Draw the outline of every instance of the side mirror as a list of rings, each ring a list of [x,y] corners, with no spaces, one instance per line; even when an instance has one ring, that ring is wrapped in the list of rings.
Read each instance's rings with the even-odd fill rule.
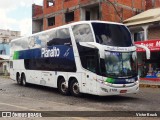
[[[149,48],[143,45],[141,45],[135,44],[136,47],[145,49],[146,53],[146,58],[149,59],[150,59],[150,50],[148,49]]]

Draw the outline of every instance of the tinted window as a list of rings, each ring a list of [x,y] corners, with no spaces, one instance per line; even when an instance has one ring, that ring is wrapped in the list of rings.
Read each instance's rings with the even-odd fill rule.
[[[90,27],[89,24],[79,24],[81,25],[76,25],[72,27],[74,35],[76,42],[94,42],[93,35]]]
[[[47,41],[47,46],[60,45],[71,45],[71,38],[69,33],[69,29],[65,28],[63,29],[61,29],[54,31],[52,36],[48,42]]]
[[[125,26],[121,25],[110,24],[102,23],[92,23],[93,28],[95,35],[96,38],[96,42],[104,45],[112,46],[123,47],[127,47],[132,46],[132,42],[130,33]]]
[[[94,55],[90,55],[92,56],[86,56],[85,60],[86,59],[87,66],[87,70],[91,71],[92,72],[96,73],[96,58],[95,57],[97,56]]]
[[[84,68],[92,72],[99,74],[99,67],[98,63],[99,59],[98,61],[99,55],[98,54],[98,50],[93,48],[85,47],[78,44],[77,45],[79,52],[81,63],[83,68]]]
[[[53,71],[57,71],[72,72],[76,72],[76,68],[75,61],[69,60],[69,59],[53,58],[42,58],[38,59],[26,59],[24,60],[25,66],[26,69],[33,70],[40,70]]]
[[[24,42],[22,40],[12,43],[12,48],[15,48],[16,52],[13,51],[14,56],[13,57],[13,58],[18,59],[24,59],[24,64],[26,69],[29,70],[38,70],[55,71],[74,72],[76,72],[76,66],[74,58],[73,50],[71,42],[71,38],[69,33],[69,29],[65,28],[61,29],[49,31],[35,36],[28,37],[30,38],[26,38],[27,43],[25,45]],[[55,57],[55,51],[54,53],[55,48],[58,48],[59,50],[59,54],[61,54],[57,57]],[[43,52],[44,50],[44,54],[42,54]],[[23,46],[25,47],[21,48]],[[19,47],[20,47],[20,49],[18,49]]]
[[[130,77],[137,76],[137,57],[136,52],[126,52],[124,53],[120,52],[116,52],[106,51],[105,54],[105,62],[106,72],[106,76],[115,77],[119,78],[122,77]]]

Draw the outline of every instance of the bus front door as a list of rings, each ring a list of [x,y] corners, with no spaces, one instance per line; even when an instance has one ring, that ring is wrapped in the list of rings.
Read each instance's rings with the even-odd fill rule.
[[[96,84],[97,75],[94,73],[96,73],[97,63],[96,56],[94,55],[88,55],[90,56],[86,56],[86,60],[87,68],[88,71],[86,73],[86,81],[87,87],[89,91],[90,94],[91,92],[91,94],[96,92],[97,85]]]

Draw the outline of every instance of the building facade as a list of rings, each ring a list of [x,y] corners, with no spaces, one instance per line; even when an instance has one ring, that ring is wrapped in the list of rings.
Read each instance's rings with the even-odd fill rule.
[[[9,61],[8,63],[10,51],[10,47],[9,43],[12,42],[10,41],[16,38],[20,37],[20,33],[19,31],[15,31],[5,30],[0,29],[0,74],[5,72],[9,72]]]
[[[151,57],[148,61],[145,56],[145,51],[142,49],[137,49],[138,53],[138,54],[139,74],[142,80],[143,79],[156,80],[160,80],[160,8],[156,8],[154,9],[150,9],[144,12],[130,18],[124,21],[124,22],[129,28],[131,32],[133,40],[134,40],[135,44],[145,45],[146,46],[150,49],[151,53]]]
[[[43,6],[40,6],[33,4],[32,9],[32,33],[34,33],[49,29],[55,27],[59,26],[72,22],[83,20],[101,20],[105,21],[122,22],[126,19],[131,17],[144,11],[148,9],[154,8],[160,6],[160,0],[43,0]]]
[[[9,44],[11,41],[12,40],[16,38],[20,37],[20,32],[19,31],[15,31],[5,30],[0,29],[0,55],[9,55]]]

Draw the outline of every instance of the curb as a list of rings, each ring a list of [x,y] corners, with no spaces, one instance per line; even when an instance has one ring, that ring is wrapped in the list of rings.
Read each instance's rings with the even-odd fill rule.
[[[9,76],[0,76],[0,77],[9,79],[11,77]]]
[[[139,84],[140,88],[160,88],[160,85],[150,84],[140,84],[140,86]]]

